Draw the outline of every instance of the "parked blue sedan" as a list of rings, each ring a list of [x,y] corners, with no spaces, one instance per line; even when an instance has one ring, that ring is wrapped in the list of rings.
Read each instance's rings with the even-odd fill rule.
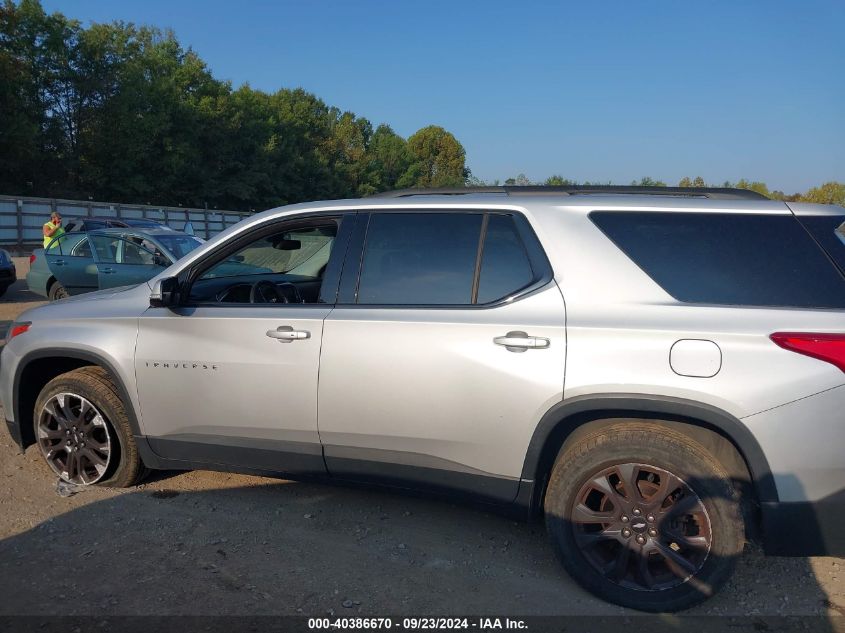
[[[136,230],[119,228],[85,232],[69,232],[53,240],[46,249],[36,249],[30,257],[30,270],[27,276],[29,290],[53,300],[95,290],[144,282],[159,273],[162,269],[201,245],[202,241],[194,236],[168,229],[140,229]]]

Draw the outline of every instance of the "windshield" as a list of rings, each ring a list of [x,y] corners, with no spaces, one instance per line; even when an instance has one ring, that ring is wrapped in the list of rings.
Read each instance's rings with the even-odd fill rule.
[[[201,245],[202,241],[196,237],[185,235],[173,234],[175,235],[155,235],[156,240],[162,244],[176,259],[180,259]]]

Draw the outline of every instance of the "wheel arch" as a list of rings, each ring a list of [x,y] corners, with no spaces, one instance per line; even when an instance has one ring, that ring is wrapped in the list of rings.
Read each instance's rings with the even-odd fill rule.
[[[675,397],[620,393],[576,397],[557,404],[544,415],[534,432],[527,451],[522,473],[522,481],[531,483],[529,495],[521,488],[520,495],[533,514],[541,509],[548,474],[561,447],[586,432],[623,419],[648,419],[678,429],[709,448],[706,438],[716,436],[730,445],[741,460],[741,464],[731,462],[730,451],[714,456],[729,461],[725,464],[732,476],[741,475],[737,470],[741,465],[746,470],[751,495],[756,503],[778,502],[778,495],[767,459],[755,438],[739,419],[716,407]]]
[[[50,291],[54,284],[58,282],[58,279],[51,273],[46,283],[45,288],[45,294],[48,295]]]
[[[22,357],[15,370],[13,385],[13,407],[14,419],[19,426],[23,449],[35,442],[33,426],[33,411],[37,397],[46,384],[55,377],[81,367],[90,366],[98,366],[106,370],[116,387],[125,406],[133,433],[136,437],[141,436],[140,427],[133,401],[112,362],[102,355],[90,351],[73,348],[49,348],[29,352]]]

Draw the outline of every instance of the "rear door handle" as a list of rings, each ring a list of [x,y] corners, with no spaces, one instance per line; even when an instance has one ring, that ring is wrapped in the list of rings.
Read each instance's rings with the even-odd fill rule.
[[[310,332],[303,330],[295,330],[290,326],[281,326],[275,330],[269,330],[266,332],[266,336],[276,339],[283,343],[289,343],[298,340],[302,340],[310,338]]]
[[[108,267],[110,268],[102,268],[101,271],[102,273],[107,274],[114,274],[116,271],[112,268]]]
[[[495,344],[503,346],[509,351],[514,352],[524,352],[530,349],[542,349],[550,347],[550,340],[547,338],[530,336],[526,333],[522,331],[512,331],[503,336],[496,337],[492,340]]]

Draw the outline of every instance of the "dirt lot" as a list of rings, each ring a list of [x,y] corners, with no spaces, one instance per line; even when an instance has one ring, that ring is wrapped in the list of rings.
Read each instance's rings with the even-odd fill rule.
[[[28,290],[25,277],[29,269],[29,257],[12,257],[15,264],[18,281],[10,287],[0,300],[0,322],[11,321],[26,309],[40,305],[45,302],[44,298]],[[0,333],[0,339],[5,333],[5,327]]]
[[[442,501],[375,490],[289,482],[267,478],[204,472],[158,473],[136,489],[123,491],[95,488],[64,499],[56,493],[55,482],[34,447],[20,456],[4,428],[0,433],[0,614],[85,615],[173,614],[410,615],[431,614],[610,615],[626,613],[591,596],[572,583],[556,562],[541,525],[522,524],[485,511]],[[764,557],[752,550],[743,558],[733,579],[718,596],[692,611],[700,614],[845,615],[845,560],[834,558],[793,559]],[[14,288],[0,304],[3,319],[11,320],[25,304],[8,302],[8,298],[32,299],[24,289]]]

